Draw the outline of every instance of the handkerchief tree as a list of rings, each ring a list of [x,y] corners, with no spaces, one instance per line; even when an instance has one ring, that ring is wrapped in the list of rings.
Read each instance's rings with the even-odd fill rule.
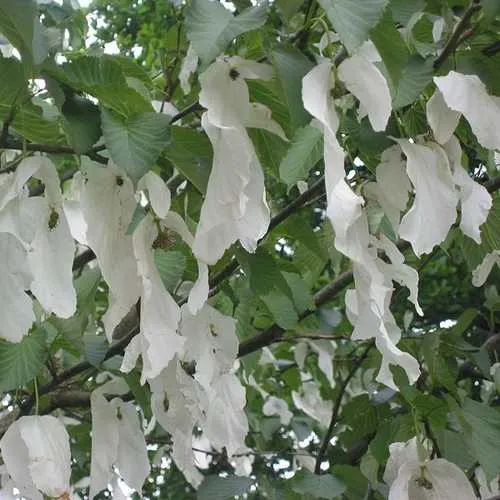
[[[124,498],[201,498],[449,499],[496,498],[500,488],[500,9],[499,0],[175,0],[165,1],[73,0],[0,0],[0,391],[0,497],[33,499]]]

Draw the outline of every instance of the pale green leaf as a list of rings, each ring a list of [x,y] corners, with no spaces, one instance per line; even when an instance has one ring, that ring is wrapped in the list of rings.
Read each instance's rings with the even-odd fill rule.
[[[18,343],[11,343],[0,339],[0,390],[5,391],[13,390],[26,384],[35,378],[39,373],[43,366],[48,354],[46,346],[46,334],[44,330],[40,328],[27,335]]]
[[[271,55],[271,59],[276,72],[276,79],[282,91],[282,97],[287,106],[291,125],[294,128],[306,125],[310,121],[311,117],[305,110],[302,101],[302,79],[312,68],[315,65],[308,59],[297,49],[290,47],[281,47],[272,51]]]
[[[99,367],[106,355],[109,345],[104,335],[96,335],[94,331],[90,333],[82,336],[83,348],[83,353],[85,360],[89,362],[92,366]]]
[[[378,23],[389,0],[365,0],[361,1],[345,0],[319,0],[320,5],[325,11],[330,21],[349,53],[353,53],[361,44],[369,38],[370,30]]]
[[[305,496],[313,498],[334,499],[342,494],[346,489],[346,485],[341,481],[332,475],[328,474],[316,475],[305,469],[298,472],[293,479],[292,490]]]
[[[263,4],[244,11],[236,17],[220,3],[207,0],[192,0],[191,4],[186,10],[185,15],[188,37],[196,53],[205,66],[217,56],[222,53],[228,44],[235,38],[245,32],[259,28],[265,23],[267,15],[267,3]]]
[[[418,55],[414,55],[409,60],[407,64],[403,69],[398,86],[393,90],[393,108],[398,109],[413,103],[421,94],[431,81],[434,73],[433,62],[433,58],[424,59]]]
[[[174,127],[171,128],[171,134],[172,140],[165,150],[165,156],[170,160],[183,176],[187,178],[201,194],[205,193],[211,169],[212,157],[212,149],[209,141],[206,135],[195,130],[182,127]]]
[[[386,9],[381,20],[371,32],[371,39],[375,45],[381,57],[388,74],[391,86],[397,89],[403,69],[406,65],[410,55],[409,51],[400,33],[396,28],[390,9]]]
[[[77,153],[86,153],[98,141],[101,135],[101,120],[99,110],[97,106],[87,99],[75,95],[71,98],[66,100],[62,107],[62,113],[65,119],[65,128],[70,145],[74,148]]]
[[[253,483],[253,480],[249,478],[236,476],[228,477],[222,477],[213,475],[206,477],[200,486],[197,492],[197,500],[227,500],[239,495],[245,494]]]
[[[463,415],[468,425],[466,429],[461,429],[468,444],[469,449],[479,462],[490,480],[494,478],[498,473],[498,464],[500,464],[500,448],[498,444],[500,441],[500,412],[497,410],[486,405],[467,398],[464,403],[463,408]]]
[[[167,251],[159,249],[156,249],[154,253],[154,261],[163,283],[166,289],[171,293],[173,293],[178,285],[183,275],[186,265],[186,257],[181,251]]]
[[[290,188],[300,180],[306,179],[310,171],[323,156],[323,149],[322,134],[320,130],[315,127],[307,126],[303,128],[298,129],[294,137],[286,155],[283,159],[279,167],[280,177],[287,185]]]
[[[37,15],[37,6],[35,0],[0,0],[0,31],[4,36],[8,38],[12,45],[18,49],[22,56],[23,62],[39,64],[44,60],[47,54],[47,45],[42,26]]]
[[[144,174],[152,168],[159,155],[169,143],[170,137],[169,116],[158,113],[141,113],[127,119],[122,119],[103,109],[101,114],[103,134],[108,149],[114,162],[126,171],[133,181],[137,182]]]

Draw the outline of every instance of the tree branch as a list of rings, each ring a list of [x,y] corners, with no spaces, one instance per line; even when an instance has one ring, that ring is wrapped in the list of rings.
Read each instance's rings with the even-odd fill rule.
[[[242,357],[271,344],[282,340],[285,330],[275,324],[266,330],[255,336],[243,342],[239,346],[238,357]],[[314,295],[314,302],[316,308],[333,298],[352,282],[353,276],[352,271],[346,271],[340,275],[337,279],[324,287]],[[314,310],[307,310],[298,318],[302,319],[311,314]]]
[[[462,40],[462,36],[469,26],[472,16],[482,8],[478,0],[474,0],[467,9],[460,20],[456,25],[454,30],[451,36],[445,45],[441,53],[434,62],[434,69],[439,69],[447,59],[456,49]]]
[[[324,437],[323,441],[316,459],[315,468],[315,474],[321,474],[321,466],[323,459],[326,455],[329,443],[333,435],[334,429],[337,423],[343,397],[349,383],[368,355],[371,349],[374,345],[373,339],[365,348],[359,357],[354,362],[354,364],[347,376],[342,382],[339,388],[339,391],[333,406],[331,420],[327,432]]]
[[[49,154],[60,154],[81,155],[72,148],[67,146],[45,144],[33,143],[24,143],[20,141],[10,138],[5,141],[4,149],[8,149],[24,151],[42,152]],[[108,159],[98,154],[98,152],[106,149],[106,146],[102,145],[92,149],[88,152],[82,154],[101,164],[107,164]]]

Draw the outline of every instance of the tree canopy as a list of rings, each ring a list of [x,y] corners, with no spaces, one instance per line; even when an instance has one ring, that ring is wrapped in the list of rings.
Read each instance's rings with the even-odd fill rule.
[[[0,0],[0,295],[3,315],[0,324],[0,497],[29,499],[140,498],[223,500],[231,498],[388,500],[497,498],[500,493],[500,97],[500,2],[496,0],[168,0],[95,0],[80,6],[77,0]]]

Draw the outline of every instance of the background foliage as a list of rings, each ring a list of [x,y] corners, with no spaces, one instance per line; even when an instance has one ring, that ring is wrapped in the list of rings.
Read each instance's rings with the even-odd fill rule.
[[[416,317],[408,306],[406,289],[397,289],[392,304],[397,323],[405,329],[401,347],[418,359],[423,375],[410,387],[402,371],[395,370],[399,393],[374,382],[381,358],[371,342],[350,342],[351,326],[345,315],[344,292],[353,281],[348,260],[333,248],[331,224],[326,220],[321,133],[311,125],[300,96],[301,79],[314,65],[324,35],[333,29],[341,39],[325,46],[323,54],[339,63],[350,49],[371,37],[382,58],[382,69],[389,79],[394,110],[385,133],[374,132],[367,118],[360,120],[349,106],[342,116],[339,134],[347,151],[346,174],[357,187],[373,179],[382,151],[392,144],[391,138],[430,134],[424,108],[433,91],[432,77],[452,70],[479,75],[491,93],[500,97],[500,3],[496,0],[376,0],[353,2],[346,0],[276,0],[248,13],[250,0],[233,0],[234,13],[208,1],[96,0],[83,10],[73,1],[0,0],[0,31],[22,58],[0,57],[1,172],[13,171],[20,160],[8,152],[46,152],[56,164],[65,190],[86,157],[105,164],[109,155],[136,181],[152,167],[171,187],[174,209],[195,228],[209,174],[213,151],[200,126],[198,74],[221,52],[270,63],[276,72],[273,81],[249,81],[251,99],[268,106],[291,140],[288,144],[263,130],[251,130],[251,137],[265,172],[267,193],[273,216],[269,232],[252,255],[235,244],[210,271],[213,306],[237,319],[241,379],[247,382],[248,447],[253,451],[240,459],[253,467],[250,477],[236,476],[225,454],[204,450],[197,455],[207,478],[195,493],[169,458],[170,437],[158,426],[148,436],[150,458],[156,465],[143,490],[144,498],[225,498],[244,493],[250,498],[384,498],[388,492],[382,480],[390,442],[409,440],[416,432],[425,434],[433,443],[433,453],[459,465],[478,488],[474,472],[479,465],[492,478],[499,473],[500,412],[499,329],[500,319],[499,270],[496,266],[484,288],[473,288],[470,273],[488,252],[500,248],[500,210],[498,156],[480,146],[463,117],[456,132],[465,151],[470,175],[488,187],[495,202],[482,231],[481,246],[454,228],[444,243],[419,260],[406,245],[402,245],[408,264],[419,270],[422,317]],[[73,483],[90,474],[90,396],[98,372],[117,373],[129,335],[108,346],[100,320],[107,306],[107,290],[90,251],[83,249],[74,262],[79,311],[68,321],[49,316],[18,344],[0,341],[0,379],[6,423],[13,414],[60,412],[78,422],[68,428],[72,438]],[[165,285],[179,302],[183,299],[181,283],[196,279],[196,264],[186,244],[174,239],[166,250],[156,250],[155,260]],[[146,419],[151,417],[150,396],[135,370],[125,378],[130,387],[129,399],[136,402]],[[191,90],[184,94],[178,77],[190,41],[201,58],[199,70],[191,78]],[[262,411],[266,393],[284,400],[293,415],[288,424]],[[372,231],[392,236],[379,206],[368,207]],[[317,393],[308,408],[298,403],[303,388]],[[34,194],[42,188],[35,180],[29,188]],[[210,32],[196,25],[200,15]],[[107,55],[111,43],[120,53]]]

